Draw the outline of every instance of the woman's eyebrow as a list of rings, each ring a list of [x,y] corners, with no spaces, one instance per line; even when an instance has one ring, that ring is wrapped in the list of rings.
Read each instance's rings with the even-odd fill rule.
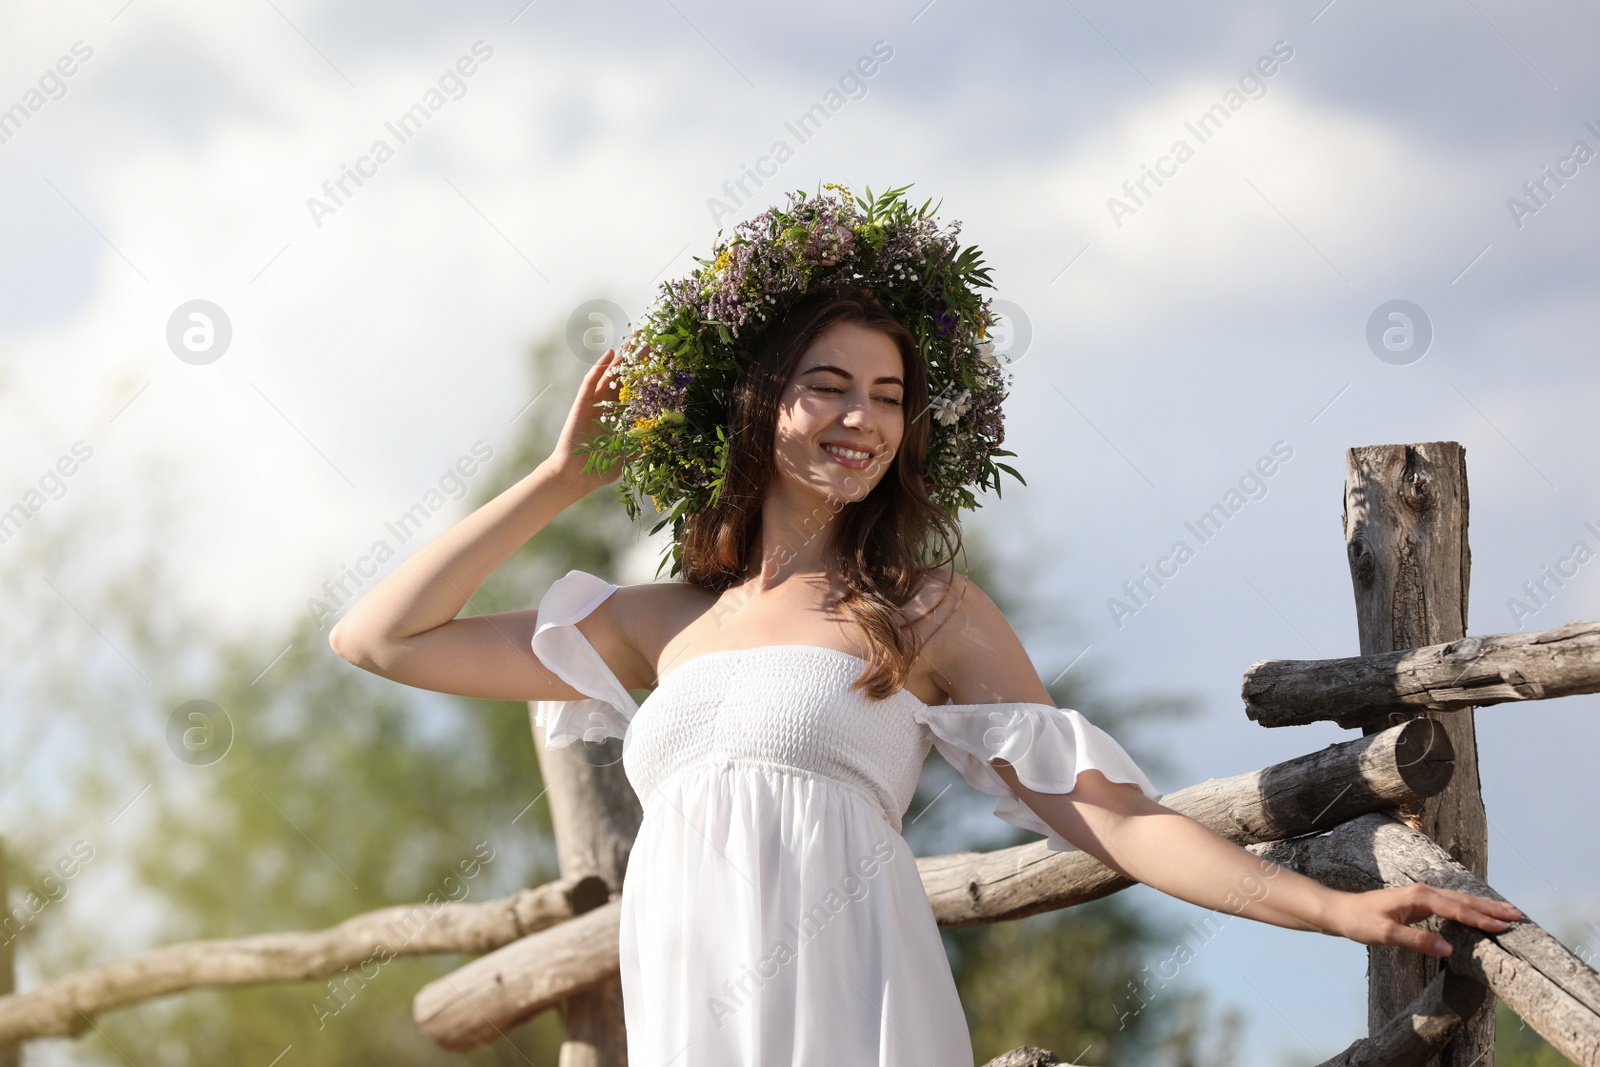
[[[846,379],[853,379],[853,375],[842,368],[832,365],[821,364],[810,367],[800,373],[808,374],[820,371],[825,371],[837,374]],[[893,376],[884,376],[875,380],[874,384],[887,384],[904,385],[901,378]]]

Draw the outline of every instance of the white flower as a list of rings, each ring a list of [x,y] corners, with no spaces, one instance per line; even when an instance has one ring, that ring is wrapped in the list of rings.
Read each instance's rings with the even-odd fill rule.
[[[985,340],[978,345],[977,352],[980,359],[984,362],[992,365],[997,363],[998,361],[994,353],[994,345],[992,340]]]
[[[970,390],[966,390],[953,399],[938,397],[932,403],[934,419],[944,426],[954,425],[964,415],[970,410],[971,404],[970,399],[971,395]]]

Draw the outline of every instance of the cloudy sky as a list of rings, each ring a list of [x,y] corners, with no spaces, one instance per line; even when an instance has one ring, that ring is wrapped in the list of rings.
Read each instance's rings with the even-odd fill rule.
[[[911,182],[985,250],[1017,326],[1008,432],[1029,485],[987,505],[971,524],[1006,550],[1008,571],[1071,621],[1026,636],[1046,679],[1081,657],[1126,689],[1196,693],[1205,712],[1164,739],[1180,769],[1164,789],[1257,767],[1349,736],[1329,726],[1267,732],[1244,720],[1236,690],[1252,660],[1354,655],[1358,643],[1339,518],[1346,447],[1434,440],[1463,442],[1471,481],[1471,632],[1539,629],[1600,615],[1600,567],[1586,565],[1541,604],[1521,592],[1582,542],[1600,551],[1595,442],[1600,103],[1591,47],[1600,19],[1591,5],[1484,0],[1385,7],[1355,1],[1182,5],[924,0],[763,10],[702,0],[457,3],[99,1],[6,7],[0,44],[0,453],[0,508],[44,502],[17,538],[46,537],[54,516],[125,505],[155,468],[175,476],[187,507],[176,529],[122,531],[182,555],[187,588],[172,590],[232,631],[287,618],[478,440],[500,450],[542,385],[526,380],[524,350],[594,299],[640,314],[663,279],[689,271],[720,228],[823,180],[879,189]],[[1600,797],[1590,766],[1600,728],[1594,697],[1480,713],[1493,883],[1558,929],[1600,916],[1600,860],[1565,843]],[[1364,1029],[1363,950],[1308,936],[1235,923],[1181,977],[1250,1013],[1253,1062],[1330,1055]],[[1136,611],[1109,603],[1266,455],[1280,460],[1223,529]],[[182,340],[196,300],[214,332]],[[827,117],[800,139],[790,126],[819,103]],[[78,448],[71,478],[48,473]]]

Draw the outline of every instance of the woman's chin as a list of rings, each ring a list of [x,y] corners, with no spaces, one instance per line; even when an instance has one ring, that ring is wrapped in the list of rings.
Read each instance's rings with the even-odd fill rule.
[[[868,495],[878,480],[871,471],[856,471],[840,467],[828,473],[826,491],[830,497],[845,502],[856,502]]]
[[[802,475],[779,476],[787,495],[797,504],[825,507],[835,510],[842,505],[860,500],[869,493],[873,485],[861,473],[836,465],[829,469],[810,469]]]

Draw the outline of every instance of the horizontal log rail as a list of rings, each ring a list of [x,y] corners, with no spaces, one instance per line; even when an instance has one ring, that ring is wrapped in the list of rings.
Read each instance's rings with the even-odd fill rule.
[[[621,898],[574,920],[523,939],[473,961],[422,988],[413,1000],[413,1017],[420,1028],[445,1048],[464,1052],[495,1041],[509,1029],[583,991],[597,987],[620,973],[620,936]]]
[[[606,904],[610,892],[602,879],[590,877],[559,880],[503,899],[477,903],[448,902],[399,905],[359,915],[322,931],[281,933],[181,943],[73,972],[33,991],[0,996],[0,1046],[32,1038],[74,1036],[88,1028],[95,1015],[161,996],[192,989],[309,980],[332,976],[387,952],[397,956],[487,952]]]
[[[526,1018],[617,973],[618,902],[607,903],[604,882],[590,878],[557,881],[501,900],[475,904],[401,905],[357,916],[326,930],[182,943],[74,972],[31,992],[0,996],[0,1045],[34,1038],[76,1035],[101,1013],[184,990],[318,979],[358,966],[385,948],[397,955],[489,954],[418,993],[418,1010],[450,1046],[473,1028],[463,1015],[482,993],[502,997],[488,1017],[503,1028],[511,1016]],[[1361,814],[1416,802],[1443,789],[1454,767],[1448,743],[1432,721],[1421,719],[1247,774],[1208,781],[1168,795],[1163,802],[1242,844],[1278,840],[1314,833]],[[1052,852],[1042,842],[991,852],[920,858],[919,869],[940,925],[957,926],[1000,921],[1095,900],[1132,884],[1083,852]],[[475,975],[508,977],[498,989],[477,986]]]
[[[1244,674],[1241,692],[1248,717],[1264,726],[1275,727],[1330,721],[1347,728],[1379,725],[1397,714],[1407,716],[1426,711],[1449,711],[1504,703],[1600,692],[1600,622],[1574,621],[1553,630],[1466,637],[1456,641],[1396,652],[1329,660],[1265,660],[1251,665]]]
[[[1443,789],[1450,779],[1454,758],[1442,729],[1425,717],[1240,776],[1206,781],[1164,797],[1162,802],[1241,844],[1275,841],[1316,833],[1362,814],[1414,803]],[[617,973],[620,911],[615,902],[581,919],[516,941],[424,987],[414,1000],[414,1016],[422,1030],[447,1049],[471,1049]],[[918,866],[937,921],[944,926],[963,926],[1008,920],[1095,900],[1134,884],[1084,852],[1051,852],[1043,841],[990,852],[919,858]]]
[[[1600,976],[1532,920],[1513,923],[1507,931],[1492,934],[1451,921],[1443,921],[1438,931],[1454,948],[1447,961],[1450,971],[1484,985],[1559,1052],[1584,1067],[1600,1067]],[[1353,891],[1418,882],[1497,899],[1505,899],[1453,859],[1437,843],[1383,813],[1360,816],[1320,837],[1255,846],[1251,850],[1335,888]]]

